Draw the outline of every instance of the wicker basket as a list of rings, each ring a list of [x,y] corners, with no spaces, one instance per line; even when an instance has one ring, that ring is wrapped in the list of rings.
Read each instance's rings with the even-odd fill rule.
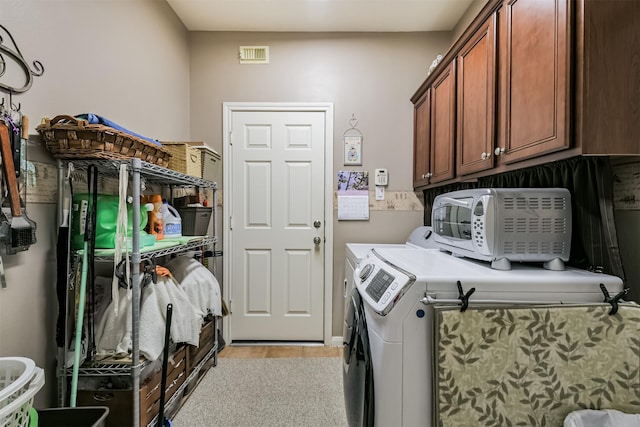
[[[85,120],[79,119],[66,115],[59,115],[51,119],[47,119],[35,129],[40,133],[47,148],[55,158],[66,159],[124,159],[136,157],[144,161],[164,167],[168,166],[171,154],[161,146],[108,126],[97,124],[90,124]]]
[[[202,178],[202,172],[201,153],[199,149],[195,148],[192,144],[184,142],[163,142],[163,148],[169,151],[172,155],[168,167],[173,170],[195,177]]]

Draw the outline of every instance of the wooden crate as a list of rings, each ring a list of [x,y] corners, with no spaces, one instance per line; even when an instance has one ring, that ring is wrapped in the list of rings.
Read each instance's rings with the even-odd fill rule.
[[[141,426],[146,426],[159,412],[161,388],[162,371],[160,370],[150,376],[140,387],[140,410]],[[174,364],[169,363],[167,369],[167,376],[165,392],[165,402],[170,399],[184,382],[187,376],[186,365],[186,347],[182,347],[175,352],[173,358]]]
[[[79,390],[77,398],[78,406],[108,406],[109,414],[105,421],[105,427],[118,427],[130,425],[133,415],[133,397],[132,390]],[[146,426],[158,414],[160,404],[159,399],[162,373],[160,369],[149,376],[140,387],[140,426]],[[167,378],[165,392],[165,402],[170,399],[187,378],[186,363],[186,347],[182,347],[175,352],[173,357],[174,363],[169,363],[167,369]]]
[[[172,156],[169,161],[168,168],[194,177],[202,178],[202,162],[201,151],[194,147],[192,143],[184,142],[162,142],[162,147],[169,152]]]
[[[187,372],[190,373],[193,369],[213,347],[215,339],[215,324],[214,320],[210,320],[203,325],[200,333],[199,346],[197,347],[190,345],[187,346]]]

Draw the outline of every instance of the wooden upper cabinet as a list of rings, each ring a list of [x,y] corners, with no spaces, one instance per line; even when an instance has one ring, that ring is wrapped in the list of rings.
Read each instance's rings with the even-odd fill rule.
[[[427,90],[414,105],[414,173],[413,184],[414,188],[426,185],[428,184],[430,159],[430,136],[431,128],[430,122],[431,118],[430,103],[430,96],[431,92],[428,88]]]
[[[575,42],[576,48],[574,72],[576,93],[575,120],[576,143],[583,154],[640,155],[640,1],[632,0],[599,1],[589,0],[577,0],[575,10]]]
[[[444,56],[441,64],[422,84],[412,98],[415,108],[414,188],[445,184],[523,168],[580,155],[640,155],[640,0],[487,0],[485,6]]]
[[[456,172],[458,176],[489,169],[494,166],[495,130],[496,52],[495,25],[496,17],[494,13],[474,34],[472,38],[463,46],[457,57],[457,135]]]
[[[451,62],[438,73],[430,89],[431,93],[431,127],[430,184],[440,182],[454,177],[455,153],[455,135],[456,99],[455,62]]]
[[[570,50],[568,0],[508,0],[503,3],[500,13],[499,31],[500,35],[499,55],[500,71],[500,137],[498,144],[502,163],[509,163],[564,149],[569,147],[570,111]]]

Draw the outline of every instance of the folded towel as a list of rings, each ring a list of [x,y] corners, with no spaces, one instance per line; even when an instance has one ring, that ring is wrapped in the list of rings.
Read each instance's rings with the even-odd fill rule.
[[[162,311],[158,302],[156,293],[157,287],[155,284],[149,284],[143,290],[141,301],[139,336],[139,346],[140,352],[147,360],[154,361],[159,357],[163,350],[164,338],[164,332],[166,320],[166,305],[164,311]]]
[[[222,316],[222,309],[220,285],[215,276],[204,265],[192,258],[185,256],[179,256],[169,261],[165,266],[171,271],[174,277],[179,283],[193,305],[204,313],[218,316]]]
[[[164,343],[164,333],[166,322],[166,307],[170,302],[173,306],[173,310],[170,336],[173,342],[183,342],[197,346],[199,342],[199,336],[202,324],[203,313],[192,305],[184,291],[173,278],[160,276],[155,284],[149,284],[144,288],[140,316],[140,352],[147,360],[154,361],[161,355]]]
[[[101,124],[118,130],[129,134],[136,137],[152,143],[161,147],[161,143],[158,141],[141,135],[131,131],[106,118],[90,113],[75,115],[76,118],[87,120],[91,124]]]

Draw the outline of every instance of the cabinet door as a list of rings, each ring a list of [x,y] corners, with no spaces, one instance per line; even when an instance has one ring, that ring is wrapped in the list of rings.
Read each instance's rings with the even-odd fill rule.
[[[510,163],[569,147],[568,125],[570,102],[569,93],[569,56],[567,3],[571,0],[507,0],[501,12],[499,58],[501,87],[500,119],[502,128],[499,146],[503,150],[501,162]]]
[[[495,15],[493,15],[477,31],[462,49],[457,57],[457,134],[456,173],[458,176],[493,168],[493,151],[495,143],[495,89],[496,85],[495,52]]]
[[[414,105],[414,173],[413,184],[414,188],[420,187],[428,184],[429,163],[430,149],[430,122],[431,118],[430,114],[430,89],[427,90]]]
[[[447,67],[443,69],[431,86],[431,129],[430,184],[437,183],[454,177],[455,113],[455,62],[451,62]]]

